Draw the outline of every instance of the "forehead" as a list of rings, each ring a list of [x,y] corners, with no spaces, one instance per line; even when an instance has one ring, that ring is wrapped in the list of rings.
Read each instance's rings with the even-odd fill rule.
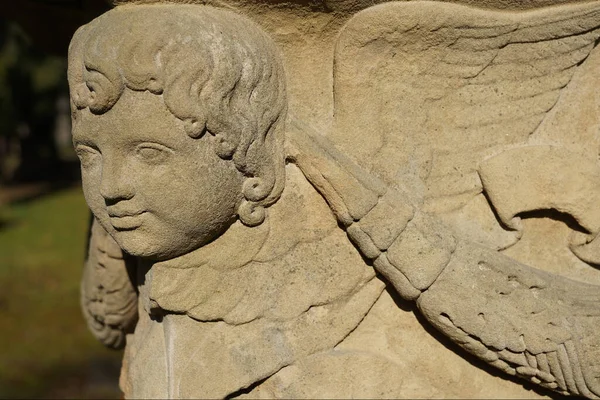
[[[138,136],[141,140],[149,135],[167,137],[177,135],[185,135],[182,121],[175,117],[166,106],[161,95],[156,95],[146,91],[142,92],[134,91],[126,88],[120,98],[110,110],[103,114],[95,115],[87,108],[76,112],[73,125],[73,133],[74,139],[112,135],[116,139],[125,135],[134,139]]]

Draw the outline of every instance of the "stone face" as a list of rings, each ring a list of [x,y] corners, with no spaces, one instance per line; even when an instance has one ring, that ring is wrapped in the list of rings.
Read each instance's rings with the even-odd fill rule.
[[[81,161],[84,194],[94,217],[82,284],[82,309],[93,334],[108,347],[126,347],[120,384],[127,398],[541,398],[554,392],[600,398],[600,324],[599,219],[596,201],[600,189],[597,76],[600,2],[470,2],[479,7],[437,2],[326,1],[322,2],[229,2],[180,1],[115,1],[117,7],[78,30],[68,52],[74,146]]]

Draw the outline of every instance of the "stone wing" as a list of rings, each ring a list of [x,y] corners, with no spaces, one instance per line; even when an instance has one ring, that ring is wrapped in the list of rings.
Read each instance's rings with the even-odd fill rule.
[[[342,29],[335,49],[334,84],[335,129],[329,137],[345,152],[376,172],[389,183],[406,187],[426,199],[463,197],[461,204],[482,190],[476,170],[479,161],[503,148],[526,143],[559,104],[561,93],[568,91],[580,67],[592,53],[600,34],[600,2],[561,6],[523,12],[499,12],[446,3],[430,2],[393,2],[372,7],[356,14]]]
[[[312,185],[324,198],[356,247],[391,284],[404,299],[416,301],[420,311],[430,323],[460,346],[484,361],[508,374],[518,376],[545,387],[567,394],[577,394],[592,398],[600,397],[600,338],[596,331],[600,318],[600,292],[597,286],[569,280],[522,264],[497,252],[455,237],[451,230],[431,216],[413,207],[409,196],[391,187],[365,171],[337,149],[326,139],[300,123],[288,124],[288,160],[298,166]]]
[[[570,280],[532,268],[500,254],[468,243],[460,243],[446,268],[438,278],[416,301],[419,309],[430,323],[466,350],[509,375],[518,376],[545,387],[567,394],[581,395],[590,398],[597,398],[600,394],[600,340],[595,327],[600,321],[600,292],[596,286]]]
[[[138,297],[132,279],[135,275],[135,260],[126,256],[115,242],[93,217],[90,229],[88,251],[81,284],[81,305],[84,317],[90,330],[98,340],[108,347],[115,348],[124,348],[126,333],[133,333],[138,317]]]

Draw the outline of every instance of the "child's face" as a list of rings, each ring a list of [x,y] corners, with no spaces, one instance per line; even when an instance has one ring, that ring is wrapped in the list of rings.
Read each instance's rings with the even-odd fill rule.
[[[214,138],[209,133],[200,139],[189,138],[183,127],[183,123],[168,111],[161,97],[147,92],[135,92],[127,89],[112,109],[101,115],[94,115],[87,109],[78,112],[73,125],[73,142],[81,163],[84,195],[91,210],[100,223],[125,251],[131,255],[156,259],[166,259],[179,256],[206,244],[224,232],[235,219],[237,207],[242,198],[241,189],[243,178],[232,162],[219,158],[214,151]]]

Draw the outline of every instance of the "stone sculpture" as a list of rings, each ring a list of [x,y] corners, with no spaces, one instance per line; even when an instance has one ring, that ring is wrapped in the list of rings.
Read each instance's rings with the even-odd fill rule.
[[[82,286],[82,308],[92,332],[108,347],[126,347],[120,384],[127,398],[246,397],[538,397],[548,393],[514,384],[528,381],[541,388],[592,398],[600,397],[600,338],[595,329],[600,319],[598,212],[595,201],[600,189],[596,44],[600,36],[600,1],[525,11],[494,11],[436,2],[396,2],[369,7],[337,25],[331,73],[332,118],[298,105],[307,93],[289,71],[301,73],[280,25],[258,18],[264,28],[224,7],[180,4],[121,5],[78,30],[68,52],[74,146],[81,160],[84,195],[94,215]],[[327,104],[327,95],[315,94],[315,104]]]

